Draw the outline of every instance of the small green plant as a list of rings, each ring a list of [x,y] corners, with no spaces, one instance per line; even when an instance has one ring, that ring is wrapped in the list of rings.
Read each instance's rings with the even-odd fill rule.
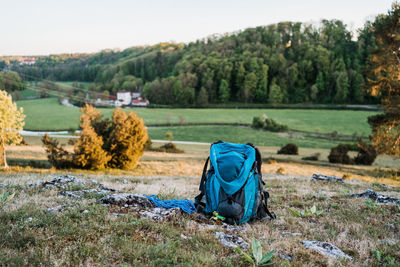
[[[274,250],[271,251],[263,255],[262,247],[260,242],[256,239],[253,239],[251,247],[252,247],[252,256],[248,254],[242,250],[238,248],[234,248],[235,251],[243,256],[243,258],[254,266],[259,266],[270,265],[272,264],[271,259],[274,253]]]
[[[373,210],[375,210],[379,207],[378,206],[375,202],[371,200],[367,200],[366,202],[365,200],[365,203],[368,207],[369,208]]]
[[[377,263],[380,263],[382,258],[382,253],[379,251],[375,250],[374,253],[375,256],[377,261],[379,262]]]
[[[301,211],[293,210],[289,208],[288,209],[294,216],[299,217],[303,217],[318,216],[322,214],[323,214],[324,211],[322,210],[317,210],[316,206],[314,205],[309,209],[305,209]]]
[[[4,205],[12,199],[14,198],[15,194],[15,193],[10,194],[9,192],[4,192],[0,194],[0,205],[2,206]]]

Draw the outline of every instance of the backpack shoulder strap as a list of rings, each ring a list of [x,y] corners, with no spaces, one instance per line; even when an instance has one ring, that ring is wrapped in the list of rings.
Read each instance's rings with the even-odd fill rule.
[[[255,149],[256,157],[256,168],[258,173],[259,181],[259,185],[261,196],[261,203],[258,209],[257,216],[260,219],[264,218],[266,214],[267,215],[272,219],[276,219],[276,215],[274,212],[270,212],[268,208],[267,202],[270,194],[261,187],[266,184],[265,183],[262,178],[262,169],[261,171],[262,163],[262,158],[260,150],[251,143],[247,143],[247,144]]]
[[[200,193],[199,195],[195,197],[195,206],[198,212],[202,212],[203,211],[205,207],[205,203],[201,201],[203,200],[202,199],[205,194],[205,186],[207,177],[206,176],[207,169],[209,161],[209,157],[208,156],[204,165],[202,175],[201,181],[199,187]]]
[[[204,165],[202,175],[201,181],[199,187],[200,194],[199,195],[195,197],[195,206],[198,212],[203,212],[205,208],[205,204],[206,203],[202,202],[203,197],[205,194],[205,188],[207,177],[207,172],[208,164],[210,160],[210,157],[208,157]],[[210,147],[211,147],[215,144],[223,143],[222,139],[212,143]]]
[[[262,178],[262,173],[261,169],[262,163],[262,158],[260,150],[255,146],[251,143],[247,143],[247,144],[255,149],[256,159],[256,168],[259,176],[260,182],[261,180],[262,185],[266,185],[265,184]]]

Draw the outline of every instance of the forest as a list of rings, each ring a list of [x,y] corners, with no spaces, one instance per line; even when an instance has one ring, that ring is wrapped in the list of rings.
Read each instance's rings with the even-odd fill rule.
[[[368,21],[357,33],[352,33],[341,20],[322,20],[319,25],[296,22],[283,22],[222,35],[215,35],[186,44],[162,43],[152,46],[128,48],[122,51],[106,50],[93,54],[68,54],[37,57],[36,64],[32,65],[13,64],[12,60],[6,63],[4,58],[0,58],[0,66],[8,66],[10,70],[17,72],[26,81],[37,81],[43,79],[58,81],[92,82],[89,90],[102,92],[106,95],[115,93],[120,90],[139,91],[154,104],[189,106],[205,106],[209,104],[234,103],[261,103],[278,104],[283,103],[356,104],[379,103],[380,99],[365,92],[364,88],[370,74],[367,70],[371,54],[376,48],[373,23]]]

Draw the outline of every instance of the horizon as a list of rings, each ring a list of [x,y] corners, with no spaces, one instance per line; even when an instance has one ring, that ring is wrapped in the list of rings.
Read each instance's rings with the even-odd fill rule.
[[[207,0],[200,3],[188,3],[182,0],[167,2],[152,0],[145,3],[137,1],[116,0],[111,3],[105,0],[97,1],[89,0],[82,3],[77,0],[52,2],[47,0],[40,0],[33,2],[25,0],[17,0],[3,5],[3,20],[13,22],[12,27],[1,27],[0,33],[4,40],[0,43],[0,56],[45,56],[59,54],[92,54],[108,49],[115,49],[122,50],[132,47],[150,46],[165,42],[170,43],[182,43],[186,44],[215,35],[231,34],[250,28],[268,25],[286,21],[307,23],[317,25],[324,19],[330,20],[337,19],[347,25],[347,29],[357,35],[356,31],[364,25],[366,21],[371,20],[378,14],[386,13],[393,2],[392,0],[370,1],[323,1],[311,0],[300,3],[294,0],[288,0],[279,2],[253,0],[245,3],[238,1],[222,1],[214,2]],[[17,11],[19,16],[14,16]]]

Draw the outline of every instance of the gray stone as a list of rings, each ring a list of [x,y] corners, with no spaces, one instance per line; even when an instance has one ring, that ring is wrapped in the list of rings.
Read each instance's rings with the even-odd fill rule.
[[[390,245],[396,245],[396,241],[392,240],[380,240],[380,242],[389,244]]]
[[[48,208],[46,212],[48,214],[53,214],[55,213],[64,211],[65,205],[60,205],[52,208]]]
[[[246,225],[231,225],[224,223],[222,223],[222,225],[201,224],[196,222],[194,222],[199,228],[201,230],[214,230],[219,229],[230,232],[235,233],[239,233],[239,232],[243,233],[247,231]]]
[[[288,232],[283,232],[280,234],[285,235],[290,235],[294,237],[297,236],[301,236],[302,234],[303,233],[298,233],[294,232],[296,233]]]
[[[312,177],[312,181],[332,181],[337,182],[344,183],[343,179],[336,176],[328,176],[320,174],[313,174]]]
[[[139,214],[144,217],[154,220],[159,221],[161,221],[174,216],[175,216],[182,213],[181,212],[179,208],[168,209],[162,208],[152,208],[154,209],[147,210],[143,210],[139,211]]]
[[[341,250],[335,246],[327,242],[314,241],[308,240],[306,240],[301,242],[304,246],[306,248],[314,250],[318,252],[323,255],[328,256],[335,258],[339,258],[352,259],[352,257],[346,254]]]
[[[227,234],[223,232],[217,232],[216,231],[215,236],[221,244],[222,244],[227,247],[233,248],[237,248],[239,247],[244,250],[249,248],[251,246],[246,242],[242,239],[242,238],[235,235]]]
[[[92,179],[87,182],[81,180],[73,176],[69,175],[65,175],[57,177],[50,181],[38,181],[32,184],[28,185],[28,188],[40,188],[41,190],[54,189],[66,189],[68,185],[69,186],[75,186],[87,188],[97,188],[99,192],[103,193],[116,192],[117,190],[105,187],[105,186],[96,181]]]
[[[279,253],[278,256],[280,258],[287,261],[291,261],[292,259],[292,257],[291,256]]]
[[[123,179],[122,182],[124,184],[128,184],[128,181],[125,179]]]
[[[180,236],[181,238],[185,240],[190,239],[192,238],[190,237],[189,237],[181,233]]]
[[[380,194],[370,189],[368,189],[364,192],[359,194],[351,194],[350,197],[369,198],[375,201],[376,203],[381,204],[396,205],[400,205],[400,199],[399,199],[385,195]]]
[[[136,194],[121,193],[117,194],[110,194],[100,199],[100,202],[104,204],[109,204],[121,206],[122,206],[126,205],[124,204],[137,206],[145,208],[154,208],[155,206],[152,201],[142,194]]]
[[[100,191],[97,189],[87,189],[89,190],[85,190],[69,191],[64,191],[59,193],[59,195],[74,198],[81,198],[86,194],[92,194],[103,195],[107,192],[101,191]]]

